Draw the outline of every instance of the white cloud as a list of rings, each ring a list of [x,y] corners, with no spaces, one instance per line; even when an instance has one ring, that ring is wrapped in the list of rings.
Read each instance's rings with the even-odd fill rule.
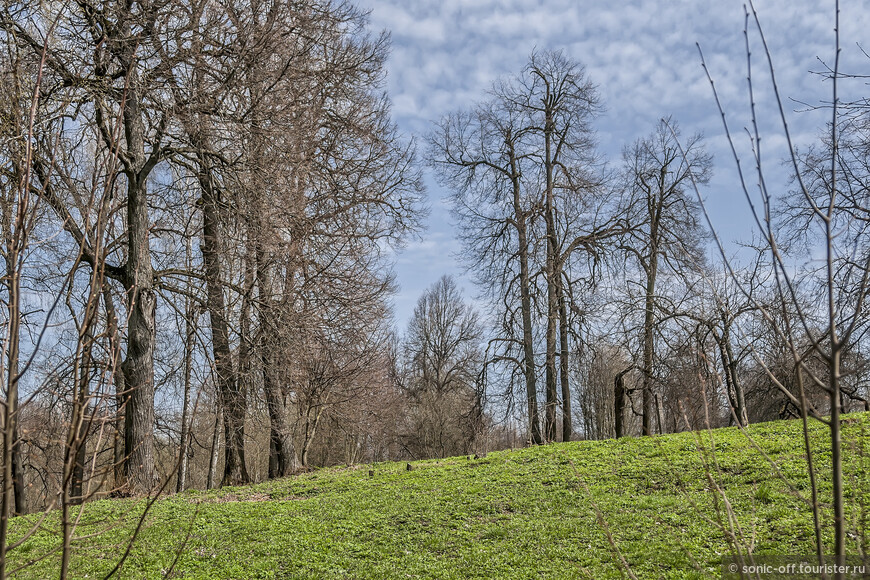
[[[616,162],[624,145],[649,132],[661,115],[674,114],[686,133],[703,131],[716,158],[716,178],[707,195],[718,219],[729,227],[747,221],[735,211],[733,165],[708,83],[703,72],[695,43],[700,42],[733,131],[737,134],[742,156],[747,150],[742,129],[749,126],[743,0],[728,0],[723,2],[639,0],[612,3],[570,0],[429,0],[363,0],[362,6],[372,9],[372,27],[390,29],[394,41],[387,79],[397,121],[405,132],[425,133],[433,120],[484,98],[486,89],[499,76],[519,73],[532,50],[564,49],[569,56],[585,64],[590,78],[599,85],[607,112],[598,122],[601,152]],[[756,0],[783,97],[814,104],[828,98],[831,86],[807,71],[822,69],[818,57],[830,62],[834,47],[832,10],[809,0]],[[432,225],[422,245],[409,247],[396,266],[404,293],[422,289],[445,272],[459,273],[460,267],[450,253],[459,249],[445,212],[434,207]],[[769,74],[757,33],[750,34],[754,89],[765,157],[775,164],[786,153],[782,139],[773,137],[779,125],[778,112],[772,105]],[[842,70],[867,73],[870,62],[856,46],[870,28],[870,13],[860,0],[841,2]],[[819,114],[795,113],[801,106],[794,101],[785,102],[795,141],[806,144],[816,136],[816,128],[825,121]],[[867,88],[855,82],[841,88],[846,96]],[[438,200],[446,193],[431,184],[430,198]]]

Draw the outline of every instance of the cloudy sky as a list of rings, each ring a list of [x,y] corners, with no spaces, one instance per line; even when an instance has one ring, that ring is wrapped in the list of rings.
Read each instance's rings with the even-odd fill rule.
[[[745,145],[744,128],[750,125],[742,0],[627,0],[611,3],[585,0],[360,0],[360,6],[371,11],[371,29],[391,32],[392,52],[388,64],[388,91],[393,102],[394,117],[403,133],[420,139],[441,116],[485,98],[485,90],[500,76],[520,73],[531,52],[558,49],[585,65],[589,78],[598,85],[606,111],[596,122],[600,151],[613,166],[619,164],[622,147],[649,133],[661,116],[674,115],[686,134],[702,130],[715,157],[715,177],[704,193],[713,221],[723,237],[730,240],[748,236],[746,205],[742,192],[735,187],[736,174],[711,90],[703,72],[695,42],[700,43],[733,130]],[[812,142],[829,113],[825,111],[806,112],[806,105],[830,101],[830,83],[809,72],[823,69],[822,61],[832,64],[834,51],[834,3],[808,0],[758,0],[756,5],[770,49],[793,135],[798,145]],[[397,322],[403,331],[419,294],[445,273],[465,280],[444,191],[429,175],[426,179],[431,210],[428,229],[398,257],[396,269],[401,289],[395,300]],[[750,30],[754,89],[763,133],[762,152],[776,177],[783,178],[784,138],[771,97],[769,74],[757,33]],[[841,71],[870,74],[870,60],[860,52],[859,43],[870,51],[870,11],[865,0],[841,1]],[[854,81],[842,87],[847,97],[867,88],[863,82]],[[464,281],[466,296],[474,296],[475,288]]]

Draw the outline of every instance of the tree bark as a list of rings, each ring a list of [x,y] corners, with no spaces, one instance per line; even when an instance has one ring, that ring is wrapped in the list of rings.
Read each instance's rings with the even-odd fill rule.
[[[128,322],[128,340],[126,358],[122,365],[126,386],[130,392],[125,411],[125,466],[128,485],[132,492],[139,494],[148,494],[156,487],[157,481],[154,459],[154,441],[153,437],[155,388],[153,363],[156,334],[155,320],[156,296],[153,287],[153,271],[150,257],[147,194],[144,180],[128,171],[127,225],[128,231],[128,254],[125,285],[127,296]],[[125,108],[125,118],[130,115]]]
[[[222,429],[222,415],[219,403],[215,405],[215,417],[212,440],[212,444],[210,452],[209,467],[207,478],[207,489],[213,489],[217,486],[215,485],[220,445],[220,437]]]
[[[562,402],[562,440],[566,442],[571,441],[573,434],[570,387],[569,378],[569,353],[567,308],[565,295],[563,286],[560,278],[557,288],[557,296],[559,304],[559,324],[560,346],[560,375]]]
[[[212,339],[212,351],[215,368],[215,380],[219,405],[224,417],[225,445],[225,464],[221,485],[240,485],[251,481],[246,468],[244,433],[246,409],[246,397],[240,386],[239,377],[234,371],[223,290],[223,282],[220,262],[219,195],[211,180],[206,159],[200,154],[201,171],[199,177],[202,194],[203,225],[201,250],[205,272],[206,292],[206,304],[210,320]]]
[[[642,435],[650,435],[654,432],[652,427],[654,398],[653,393],[653,370],[655,318],[655,289],[658,265],[658,231],[661,203],[655,195],[653,199],[649,199],[650,228],[649,249],[649,258],[645,268],[646,272],[645,304],[643,334],[643,343],[642,426]]]
[[[280,370],[282,364],[277,358],[277,341],[280,341],[279,328],[282,318],[281,305],[275,300],[271,274],[262,243],[258,240],[256,244],[256,266],[260,300],[260,322],[262,330],[259,342],[263,369],[263,381],[270,423],[270,445],[269,478],[283,477],[297,470],[299,466],[289,424]],[[263,233],[266,225],[260,222],[259,233]]]
[[[79,356],[76,380],[75,399],[72,407],[70,433],[66,449],[67,461],[72,463],[71,470],[69,499],[71,505],[81,505],[84,500],[83,485],[85,472],[87,436],[90,429],[90,420],[87,412],[90,395],[90,375],[92,364],[92,349],[94,338],[93,329],[94,317],[90,314],[96,307],[96,293],[94,291],[92,301],[86,305],[85,318],[82,324],[83,330],[80,338],[81,352]]]
[[[190,440],[190,401],[192,365],[194,338],[196,330],[195,311],[191,306],[190,299],[185,298],[185,322],[186,330],[184,372],[184,387],[179,448],[179,463],[176,484],[176,493],[182,493],[185,489],[189,462]],[[190,244],[188,239],[188,258],[189,254]]]
[[[126,490],[125,461],[124,443],[125,439],[124,431],[127,395],[125,384],[124,375],[121,369],[121,353],[119,327],[114,302],[109,285],[104,283],[102,293],[106,319],[106,328],[109,344],[109,351],[112,358],[110,370],[113,380],[115,395],[115,405],[114,468],[114,491],[120,491]]]
[[[615,437],[618,438],[624,436],[625,393],[624,378],[625,374],[629,372],[633,367],[630,367],[617,374],[614,380],[614,417]]]
[[[520,265],[520,285],[524,364],[524,376],[525,380],[530,439],[532,444],[543,444],[543,438],[541,433],[537,399],[536,374],[532,323],[531,286],[529,266],[527,222],[527,216],[522,206],[521,191],[517,162],[510,138],[505,140],[510,148],[510,164],[513,195],[514,217],[518,238],[518,250]]]
[[[9,313],[9,343],[7,348],[6,397],[3,421],[4,455],[2,506],[0,516],[5,537],[6,520],[11,513],[23,514],[26,510],[23,482],[23,471],[20,447],[18,389],[20,334],[20,280],[16,263],[7,278],[7,285],[9,293],[9,301],[7,309]]]
[[[557,389],[556,349],[559,308],[556,286],[557,282],[557,244],[555,228],[555,216],[553,182],[553,162],[551,148],[553,122],[549,108],[550,95],[548,93],[545,106],[547,106],[544,135],[545,139],[545,170],[546,178],[545,201],[546,249],[545,275],[547,284],[547,325],[545,339],[546,350],[545,361],[545,439],[548,443],[556,440]]]
[[[122,365],[126,386],[130,394],[125,411],[125,466],[128,485],[132,492],[139,494],[149,494],[158,483],[154,459],[154,354],[156,338],[155,314],[156,310],[156,294],[153,287],[153,269],[150,252],[147,179],[157,159],[147,157],[145,149],[145,125],[137,69],[134,64],[129,67],[126,78],[128,85],[127,97],[122,104],[122,117],[125,141],[124,172],[127,183],[127,261],[125,266],[124,285],[127,296],[128,327],[126,357]],[[135,63],[134,46],[125,47],[124,60]]]
[[[728,361],[726,375],[731,380],[731,386],[735,394],[736,404],[735,412],[740,425],[745,426],[749,424],[748,413],[745,401],[745,394],[742,383],[738,375],[737,362],[734,357],[732,347],[730,343],[730,334],[726,326],[723,338],[726,356]]]

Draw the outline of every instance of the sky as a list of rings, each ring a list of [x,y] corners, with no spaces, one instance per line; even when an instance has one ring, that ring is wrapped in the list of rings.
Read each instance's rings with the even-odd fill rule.
[[[467,109],[486,98],[486,91],[497,78],[519,74],[533,51],[559,50],[585,66],[588,77],[597,85],[606,111],[594,121],[600,152],[612,167],[618,167],[623,147],[650,133],[660,118],[673,114],[685,135],[701,131],[714,158],[714,178],[703,191],[707,209],[720,236],[728,243],[749,237],[751,220],[712,91],[700,63],[699,43],[716,86],[744,168],[752,169],[746,131],[750,124],[743,0],[628,0],[616,2],[570,0],[359,0],[358,5],[369,12],[372,32],[390,31],[393,49],[387,64],[387,89],[399,129],[423,148],[423,138],[439,119],[453,111]],[[816,140],[831,110],[812,106],[831,102],[831,83],[814,72],[834,63],[834,3],[805,0],[758,0],[755,4],[768,45],[794,144],[802,148]],[[395,268],[400,289],[394,300],[398,329],[404,331],[419,295],[444,274],[455,275],[468,299],[477,293],[462,265],[445,189],[441,189],[430,172],[425,177],[431,210],[427,228],[398,255]],[[762,135],[761,150],[774,192],[787,188],[786,143],[771,89],[770,73],[757,32],[751,25],[749,36],[756,112]],[[861,0],[840,2],[841,72],[870,74],[870,59],[861,52],[861,42],[870,53],[870,4]],[[841,100],[866,90],[866,81],[841,82]]]

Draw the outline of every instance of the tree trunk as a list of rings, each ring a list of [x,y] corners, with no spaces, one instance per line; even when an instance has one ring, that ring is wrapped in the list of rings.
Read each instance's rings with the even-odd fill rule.
[[[282,313],[274,298],[271,275],[262,244],[257,241],[256,246],[257,274],[260,300],[260,321],[262,328],[259,344],[263,369],[263,383],[270,423],[270,445],[269,478],[283,477],[297,470],[299,466],[288,421],[287,410],[281,381],[280,364],[276,357],[276,343],[279,339],[278,327],[282,318]],[[260,223],[260,232],[266,227]]]
[[[748,413],[745,402],[745,395],[743,387],[738,375],[737,366],[737,362],[734,357],[727,326],[723,334],[724,349],[727,360],[727,367],[725,371],[726,378],[730,381],[730,386],[733,391],[735,400],[735,412],[739,426],[745,426],[749,424]]]
[[[660,395],[658,393],[654,397],[655,399],[657,420],[658,434],[664,434],[664,412],[662,403]]]
[[[74,455],[70,494],[70,504],[79,506],[84,500],[83,485],[86,460],[86,447],[89,424],[87,416],[87,400],[89,396],[87,384],[87,379],[82,379],[82,384],[79,388],[79,402],[74,406],[73,418],[75,425],[75,437],[72,448]]]
[[[545,274],[547,285],[547,325],[545,339],[545,392],[546,396],[545,411],[545,441],[550,442],[556,439],[557,384],[556,357],[557,328],[559,315],[559,306],[557,296],[557,244],[555,228],[553,177],[553,163],[551,151],[552,121],[549,109],[546,116],[545,134],[545,167],[546,179],[545,202],[546,250]]]
[[[203,223],[201,248],[205,273],[206,291],[206,303],[211,326],[212,347],[215,369],[215,380],[219,404],[224,419],[225,441],[225,461],[222,485],[238,485],[250,482],[245,459],[244,425],[246,412],[246,397],[240,386],[239,376],[234,371],[223,291],[223,283],[220,260],[219,199],[219,193],[213,185],[205,156],[200,154],[199,159],[201,166],[199,178],[202,194]],[[239,348],[246,348],[244,344]]]
[[[90,429],[90,421],[87,411],[90,395],[89,381],[92,362],[93,328],[92,330],[93,318],[88,313],[92,307],[89,303],[86,307],[85,319],[82,324],[83,328],[81,339],[81,352],[78,363],[75,399],[72,408],[69,440],[65,452],[73,457],[66,459],[72,462],[71,470],[69,499],[72,505],[79,505],[84,502],[83,484],[85,471],[87,435]]]
[[[614,417],[615,437],[618,438],[624,436],[624,416],[625,398],[624,375],[630,371],[632,367],[630,367],[617,374],[614,380]]]
[[[184,387],[179,448],[179,460],[176,484],[176,493],[182,493],[185,489],[189,462],[190,440],[190,399],[193,349],[194,345],[194,338],[196,330],[195,311],[191,306],[189,298],[185,298],[185,322],[186,330],[184,372]],[[188,256],[190,245],[188,242]]]
[[[651,435],[653,431],[652,425],[653,415],[653,368],[655,318],[654,307],[656,278],[658,257],[655,247],[651,253],[647,273],[647,280],[645,296],[645,307],[643,333],[643,369],[642,402],[643,406],[642,419],[642,435]]]
[[[560,346],[560,375],[562,402],[562,440],[566,442],[571,440],[573,436],[573,432],[571,406],[571,399],[569,379],[569,357],[568,326],[567,307],[564,289],[560,279],[557,289],[557,295],[559,303],[559,324]]]
[[[20,324],[20,298],[19,277],[15,266],[7,282],[9,293],[8,313],[9,312],[8,333],[6,387],[3,426],[3,483],[2,504],[0,516],[0,524],[3,528],[3,537],[5,537],[7,520],[10,513],[25,513],[22,464],[20,455],[18,388],[18,363],[20,338],[19,334]]]
[[[301,451],[301,460],[303,468],[309,468],[309,456],[310,446],[313,441],[325,406],[321,404],[314,409],[309,407],[306,414],[304,438]],[[436,456],[443,457],[443,445],[441,445],[442,452]],[[311,418],[312,410],[314,413],[314,419]]]
[[[527,228],[527,218],[522,207],[518,169],[513,149],[509,152],[511,164],[514,213],[518,238],[518,250],[520,265],[520,284],[524,366],[524,371],[530,439],[532,444],[543,444],[537,401],[536,372],[534,356],[534,347],[532,323],[531,287],[529,267]]]
[[[222,429],[222,415],[219,403],[215,405],[215,418],[210,455],[209,468],[207,478],[207,489],[213,489],[217,486],[215,484],[220,445],[220,437]]]
[[[298,470],[299,466],[288,422],[286,406],[284,402],[283,390],[276,375],[274,362],[270,362],[269,357],[264,356],[264,385],[270,422],[270,449],[269,478],[283,477],[289,475]]]
[[[11,423],[9,426],[11,438],[11,477],[13,496],[13,514],[18,515],[26,514],[26,500],[23,473],[24,474],[19,426],[19,409],[17,393],[18,389],[17,379],[13,379],[15,383],[15,397],[6,397],[10,407],[10,419]],[[16,342],[14,346],[10,344],[9,351],[9,377],[17,377],[19,371],[18,358],[20,337],[17,331],[15,335],[10,335],[10,342]]]
[[[124,280],[127,302],[128,324],[126,358],[122,365],[126,386],[130,394],[125,411],[125,464],[128,487],[136,494],[149,494],[158,483],[154,459],[154,354],[156,338],[155,314],[156,310],[156,294],[153,288],[153,270],[150,253],[147,178],[155,163],[146,156],[144,114],[141,110],[142,97],[139,93],[139,80],[136,67],[131,66],[126,77],[130,88],[122,108],[126,153],[124,172],[127,182],[127,258]],[[129,46],[127,56],[133,63],[135,47]]]
[[[144,181],[140,182],[137,176],[128,174],[129,183],[127,204],[128,252],[125,286],[127,293],[128,327],[128,340],[126,358],[122,365],[126,386],[130,392],[125,411],[125,461],[127,481],[132,492],[139,494],[148,494],[157,486],[157,480],[154,459],[153,427],[154,423],[154,395],[155,391],[153,362],[156,337],[155,319],[156,295],[153,289],[153,274],[149,246],[149,229],[146,187]]]
[[[104,283],[102,290],[103,301],[106,317],[106,328],[109,344],[109,352],[111,356],[110,371],[113,381],[115,393],[115,406],[114,467],[114,490],[119,492],[127,489],[124,465],[124,430],[127,395],[123,373],[121,369],[121,354],[120,339],[117,316],[109,285]]]
[[[840,422],[841,410],[840,368],[841,360],[842,344],[839,339],[834,318],[835,309],[833,305],[833,298],[830,298],[829,312],[830,318],[829,331],[831,338],[831,353],[829,361],[829,372],[828,383],[830,406],[830,417],[829,428],[831,440],[832,488],[832,504],[834,515],[834,554],[838,565],[845,565],[846,547],[846,527],[842,453],[841,428]],[[833,282],[829,277],[829,297],[833,295]],[[844,578],[843,573],[837,573],[834,578]],[[827,232],[830,240],[830,231]]]

